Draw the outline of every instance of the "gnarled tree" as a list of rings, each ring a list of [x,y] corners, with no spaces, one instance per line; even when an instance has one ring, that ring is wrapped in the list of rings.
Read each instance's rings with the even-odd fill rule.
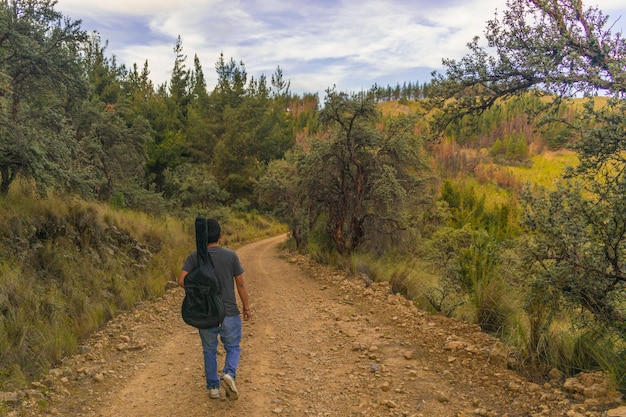
[[[367,241],[391,239],[401,231],[410,227],[419,213],[419,203],[428,204],[430,194],[425,174],[427,170],[423,159],[421,143],[414,133],[415,121],[410,117],[397,117],[383,122],[372,93],[350,95],[329,90],[320,118],[327,131],[327,139],[313,140],[311,150],[298,165],[299,189],[312,224],[319,219],[324,219],[325,227],[337,251],[344,254],[354,251]]]

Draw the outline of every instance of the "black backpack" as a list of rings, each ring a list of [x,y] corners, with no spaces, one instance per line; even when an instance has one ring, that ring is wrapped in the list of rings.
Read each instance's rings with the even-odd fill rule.
[[[187,274],[184,279],[185,296],[183,300],[181,311],[183,320],[189,325],[201,329],[206,329],[220,326],[225,316],[224,305],[221,296],[220,284],[215,272],[212,260],[207,248],[208,236],[207,218],[198,215],[195,222],[196,236],[196,243],[198,258],[198,266]]]

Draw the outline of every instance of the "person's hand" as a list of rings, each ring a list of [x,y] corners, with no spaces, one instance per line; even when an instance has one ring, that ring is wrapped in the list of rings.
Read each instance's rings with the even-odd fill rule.
[[[251,318],[251,314],[250,309],[243,309],[243,320],[245,321],[249,321]]]

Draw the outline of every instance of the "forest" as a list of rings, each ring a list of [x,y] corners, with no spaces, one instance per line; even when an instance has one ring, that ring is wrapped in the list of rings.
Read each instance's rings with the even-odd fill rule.
[[[43,314],[65,326],[75,314],[92,314],[94,326],[136,301],[126,291],[134,291],[137,297],[157,295],[117,277],[89,291],[120,302],[103,313],[89,313],[84,293],[77,299],[74,279],[65,283],[61,257],[55,257],[58,277],[44,258],[58,250],[46,243],[76,246],[84,252],[99,235],[125,246],[136,260],[137,242],[131,246],[123,232],[91,226],[95,213],[105,210],[108,223],[123,215],[146,216],[154,226],[203,214],[256,221],[259,229],[275,229],[259,217],[275,219],[289,231],[291,249],[349,271],[367,281],[389,280],[391,288],[430,312],[470,320],[512,347],[511,367],[536,378],[556,368],[569,375],[592,370],[607,371],[621,391],[626,391],[626,42],[620,33],[611,33],[611,20],[596,8],[585,8],[576,0],[509,2],[508,8],[488,22],[483,38],[470,39],[467,55],[460,60],[444,59],[445,70],[423,84],[414,81],[352,93],[328,89],[323,96],[291,93],[289,79],[278,65],[273,75],[250,77],[244,63],[223,55],[215,58],[216,85],[208,86],[199,57],[187,58],[180,36],[173,47],[172,78],[160,86],[151,82],[149,63],[120,66],[98,34],[86,32],[47,0],[7,0],[0,2],[0,208],[3,225],[0,259],[0,389],[22,383],[74,348],[87,329],[59,338],[73,340],[44,354],[34,355],[43,333],[24,329],[20,309],[26,304],[15,282],[28,272],[46,275],[35,283]],[[154,231],[143,234],[152,249],[168,239]],[[25,239],[31,214],[54,231],[38,225]],[[36,205],[47,204],[45,214],[33,214]],[[40,255],[16,254],[37,249]],[[71,270],[72,274],[90,274],[87,270]],[[53,206],[72,201],[64,210]],[[45,267],[35,269],[32,258]]]

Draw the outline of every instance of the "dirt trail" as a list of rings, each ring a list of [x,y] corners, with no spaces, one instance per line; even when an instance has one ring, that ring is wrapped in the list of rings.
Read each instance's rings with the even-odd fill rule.
[[[604,415],[575,404],[555,385],[538,385],[525,380],[505,368],[506,354],[495,340],[478,331],[476,327],[441,317],[427,315],[399,296],[391,295],[386,285],[364,283],[308,261],[305,257],[279,252],[276,246],[286,237],[280,236],[247,245],[238,250],[243,265],[252,308],[253,320],[244,323],[243,351],[237,380],[240,396],[239,401],[210,400],[205,389],[200,341],[195,330],[182,322],[179,311],[183,294],[181,289],[171,289],[161,301],[141,304],[135,312],[121,315],[90,339],[76,356],[67,359],[41,386],[47,387],[45,412],[35,412],[31,405],[30,414],[92,417],[196,416],[207,415],[264,417],[269,416],[526,416]],[[221,368],[224,353],[219,356]]]

